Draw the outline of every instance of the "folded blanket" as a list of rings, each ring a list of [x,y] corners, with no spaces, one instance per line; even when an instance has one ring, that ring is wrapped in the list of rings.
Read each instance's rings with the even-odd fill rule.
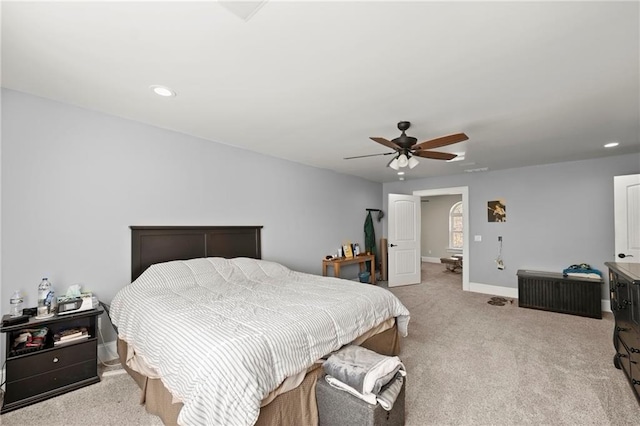
[[[325,380],[333,387],[347,392],[358,398],[363,400],[368,403],[372,405],[377,405],[377,396],[371,393],[365,394],[357,391],[356,389],[329,375],[325,375]]]
[[[378,394],[384,385],[390,382],[399,371],[405,372],[405,368],[398,357],[385,356],[359,346],[352,345],[348,345],[331,355],[323,365],[325,372],[329,375],[352,388],[360,394]]]
[[[396,400],[403,386],[405,373],[404,371],[398,371],[395,375],[393,379],[382,388],[379,394],[368,393],[364,394],[359,392],[350,386],[329,375],[325,375],[325,381],[333,387],[340,390],[345,391],[358,398],[372,405],[380,404],[382,408],[387,411],[391,411]]]
[[[392,381],[391,381],[382,389],[380,393],[377,397],[377,402],[387,411],[391,411],[396,400],[402,388],[404,381],[404,377],[403,372],[398,372]]]

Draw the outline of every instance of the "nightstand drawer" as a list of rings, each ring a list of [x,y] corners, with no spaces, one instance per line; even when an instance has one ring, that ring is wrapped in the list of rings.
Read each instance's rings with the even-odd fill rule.
[[[5,395],[4,404],[9,404],[36,396],[93,378],[96,382],[99,381],[97,374],[97,365],[95,359],[77,364],[68,367],[46,372],[44,374],[34,375],[24,379],[6,383],[7,391]]]
[[[97,365],[97,340],[94,338],[85,342],[76,344],[71,343],[66,346],[43,351],[42,353],[32,354],[14,359],[8,359],[6,372],[7,376],[7,382],[12,382],[38,375],[53,370],[57,370],[86,361],[90,361]]]

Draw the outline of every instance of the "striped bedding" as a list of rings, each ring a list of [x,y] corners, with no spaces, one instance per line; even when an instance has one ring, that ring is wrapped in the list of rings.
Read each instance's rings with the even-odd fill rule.
[[[111,304],[111,318],[120,335],[149,366],[158,371],[166,388],[184,404],[178,419],[181,425],[252,425],[258,417],[261,400],[287,377],[304,370],[321,357],[352,341],[361,334],[390,318],[396,317],[400,333],[406,337],[409,312],[394,295],[385,289],[350,281],[295,272],[277,263],[247,258],[208,258],[163,263],[151,266],[134,282],[117,293]]]

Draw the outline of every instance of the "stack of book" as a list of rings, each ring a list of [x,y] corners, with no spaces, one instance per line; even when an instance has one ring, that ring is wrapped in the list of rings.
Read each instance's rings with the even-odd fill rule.
[[[84,327],[80,328],[73,328],[60,331],[54,334],[54,345],[56,346],[89,338],[88,330]]]

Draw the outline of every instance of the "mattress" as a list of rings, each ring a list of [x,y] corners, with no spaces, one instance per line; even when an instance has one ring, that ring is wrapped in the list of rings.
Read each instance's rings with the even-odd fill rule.
[[[181,424],[254,424],[260,411],[261,402],[288,377],[304,372],[323,356],[336,350],[391,318],[396,318],[399,333],[406,336],[410,312],[387,290],[350,281],[295,272],[277,263],[247,258],[228,259],[208,258],[169,262],[152,266],[130,285],[118,292],[111,305],[111,316],[120,336],[150,368],[157,372],[164,386],[184,404],[177,421]]]

